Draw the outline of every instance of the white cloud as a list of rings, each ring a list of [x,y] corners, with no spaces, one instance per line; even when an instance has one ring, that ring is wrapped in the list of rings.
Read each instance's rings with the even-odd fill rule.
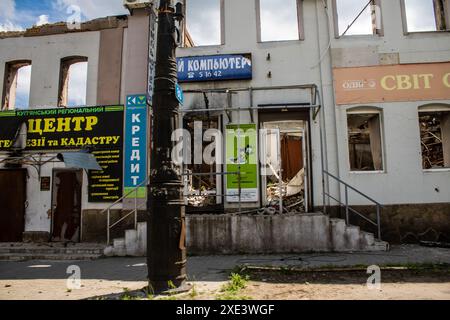
[[[68,14],[68,19],[70,14],[66,12],[67,8],[73,5],[80,7],[82,14],[89,20],[101,17],[111,16],[124,14],[128,13],[127,9],[123,6],[123,0],[56,0],[54,4],[54,8]]]
[[[69,79],[68,102],[68,106],[81,106],[86,105],[87,80],[88,63],[86,62],[82,62],[71,65],[69,72]]]
[[[4,21],[0,23],[0,32],[15,31],[20,31],[24,30],[20,25],[15,22],[16,16],[16,4],[14,0],[0,0],[0,21]]]
[[[18,70],[17,80],[16,97],[16,108],[28,108],[29,106],[30,87],[31,83],[31,76],[32,66],[25,66]]]
[[[408,31],[414,32],[419,31],[436,31],[436,25],[435,18],[433,0],[406,0],[405,3],[406,11],[408,26]]]
[[[12,22],[8,20],[6,22],[2,23],[0,23],[0,32],[17,31],[23,31],[24,29],[19,25],[15,24]]]
[[[193,40],[195,45],[217,45],[221,43],[220,14],[220,4],[219,0],[189,0],[187,3],[187,18],[186,16],[187,29]]]
[[[261,41],[268,41],[291,40],[299,40],[298,26],[297,5],[295,0],[285,1],[287,0],[261,0]]]
[[[339,33],[342,34],[368,3],[368,0],[337,0],[337,7],[339,22],[338,20],[339,28]],[[369,5],[347,32],[346,35],[360,35],[371,34],[373,33],[372,26],[371,8]]]
[[[41,26],[49,23],[49,15],[40,15],[37,22],[36,21],[36,26]]]

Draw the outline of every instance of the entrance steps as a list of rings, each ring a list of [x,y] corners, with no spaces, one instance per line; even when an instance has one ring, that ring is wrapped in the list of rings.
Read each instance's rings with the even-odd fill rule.
[[[139,222],[137,225],[137,230],[132,229],[125,231],[125,238],[118,238],[113,240],[113,245],[105,248],[104,253],[107,256],[117,256],[121,257],[126,256],[146,256],[147,248],[147,222]]]
[[[202,255],[241,254],[297,253],[310,252],[360,252],[389,251],[389,243],[377,240],[373,234],[363,231],[358,226],[346,225],[345,220],[332,218],[321,213],[312,213],[310,214],[296,214],[267,216],[257,215],[190,215],[186,216],[187,232],[187,249],[189,254]],[[145,222],[138,223],[138,230],[126,230],[124,238],[115,239],[112,245],[106,248],[104,252],[106,256],[146,256],[147,227]]]
[[[0,243],[0,261],[16,261],[39,260],[54,260],[58,261],[73,260],[91,260],[100,258],[104,256],[103,252],[106,245],[98,244],[81,243],[77,244],[51,243],[41,243],[37,244],[31,243]]]

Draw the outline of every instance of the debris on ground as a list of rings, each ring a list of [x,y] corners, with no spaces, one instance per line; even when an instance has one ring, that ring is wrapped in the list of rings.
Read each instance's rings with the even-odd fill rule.
[[[445,248],[450,248],[450,243],[441,242],[425,241],[420,241],[420,245],[423,246],[428,247]]]

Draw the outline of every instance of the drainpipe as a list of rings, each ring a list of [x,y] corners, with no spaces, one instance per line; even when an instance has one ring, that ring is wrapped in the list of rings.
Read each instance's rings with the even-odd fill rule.
[[[321,97],[321,102],[322,106],[320,116],[320,122],[321,132],[323,132],[323,151],[324,157],[323,161],[325,170],[329,172],[328,157],[328,150],[327,135],[325,113],[325,98],[323,92],[324,85],[323,80],[323,72],[322,63],[325,56],[329,56],[330,68],[332,68],[331,44],[332,40],[330,32],[330,24],[328,10],[327,0],[322,0],[326,16],[326,27],[328,44],[326,49],[327,53],[321,53],[320,33],[319,12],[318,0],[315,4],[316,6],[316,26],[318,34],[317,39],[317,43],[319,51],[319,60],[318,64],[320,77]],[[335,137],[334,142],[336,146],[336,176],[340,178],[339,161],[339,151],[337,137],[337,122],[334,102],[333,106],[330,110],[333,114],[333,118],[335,122]],[[330,184],[329,176],[323,184],[327,187],[329,194]],[[334,86],[331,84],[331,94],[333,101],[335,101],[334,90]],[[337,187],[338,191],[338,199],[341,200],[341,189],[339,183]],[[332,72],[330,69],[330,78],[333,79]],[[328,203],[329,205],[329,198]]]

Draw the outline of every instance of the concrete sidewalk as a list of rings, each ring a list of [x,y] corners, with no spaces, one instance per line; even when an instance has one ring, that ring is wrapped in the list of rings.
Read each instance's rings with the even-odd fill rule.
[[[146,286],[147,271],[145,258],[109,258],[90,261],[38,261],[16,262],[0,262],[0,299],[81,299],[108,294],[124,292],[124,289],[135,290],[140,289]],[[437,263],[450,263],[450,249],[433,248],[409,246],[394,246],[390,252],[360,253],[338,253],[289,255],[239,256],[207,256],[189,257],[188,262],[188,279],[199,287],[207,287],[211,290],[219,289],[221,285],[227,281],[230,270],[237,266],[248,265],[254,266],[299,267],[306,268],[355,266],[364,265],[395,265]],[[81,269],[82,288],[78,290],[68,290],[66,285],[68,277],[67,268],[72,265],[76,265]]]

